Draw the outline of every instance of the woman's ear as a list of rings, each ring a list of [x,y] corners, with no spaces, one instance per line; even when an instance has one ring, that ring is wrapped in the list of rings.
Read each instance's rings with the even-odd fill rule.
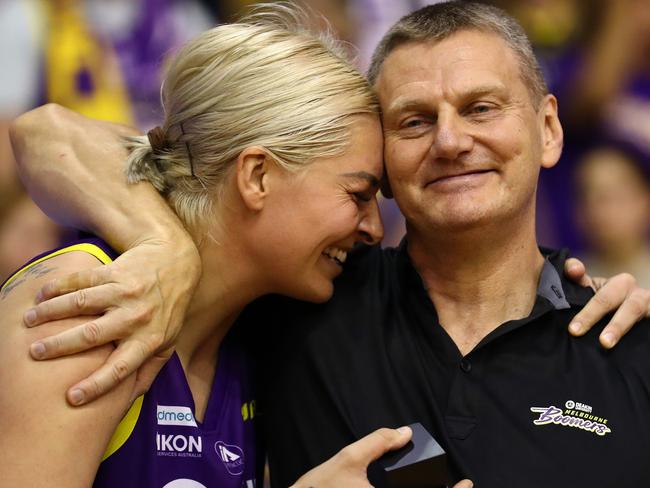
[[[236,167],[236,182],[239,193],[246,207],[257,212],[263,208],[268,192],[268,173],[272,162],[268,154],[262,147],[252,146],[241,152],[238,157]]]

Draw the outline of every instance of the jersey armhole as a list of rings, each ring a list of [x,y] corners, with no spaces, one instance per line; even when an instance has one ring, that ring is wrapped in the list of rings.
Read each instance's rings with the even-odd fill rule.
[[[102,264],[107,264],[113,261],[107,253],[97,245],[90,243],[80,243],[69,246],[53,251],[33,260],[9,276],[0,288],[0,292],[3,290],[18,278],[25,272],[31,268],[45,261],[63,254],[76,251],[84,252],[93,256]]]

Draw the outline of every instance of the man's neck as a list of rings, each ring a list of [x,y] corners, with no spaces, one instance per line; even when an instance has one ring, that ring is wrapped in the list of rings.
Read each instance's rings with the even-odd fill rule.
[[[535,302],[538,283],[544,259],[539,251],[535,238],[534,225],[527,228],[502,229],[498,232],[490,232],[483,229],[476,229],[459,233],[438,232],[434,235],[421,236],[409,228],[408,252],[438,313],[440,323],[455,343],[462,355],[466,355],[486,336],[504,322],[529,316]]]

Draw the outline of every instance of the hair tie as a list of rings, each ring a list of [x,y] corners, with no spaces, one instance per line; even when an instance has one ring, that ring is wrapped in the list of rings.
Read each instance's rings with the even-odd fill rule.
[[[165,133],[160,126],[157,126],[147,132],[147,136],[150,144],[154,153],[158,153],[168,148],[168,145],[166,141]]]

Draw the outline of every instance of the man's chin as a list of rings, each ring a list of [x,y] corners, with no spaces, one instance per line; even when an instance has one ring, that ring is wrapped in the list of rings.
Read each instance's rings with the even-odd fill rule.
[[[478,208],[474,206],[469,207],[453,206],[438,213],[430,218],[429,225],[443,231],[467,230],[476,229],[492,224],[500,218],[497,212],[490,212],[485,208]]]

